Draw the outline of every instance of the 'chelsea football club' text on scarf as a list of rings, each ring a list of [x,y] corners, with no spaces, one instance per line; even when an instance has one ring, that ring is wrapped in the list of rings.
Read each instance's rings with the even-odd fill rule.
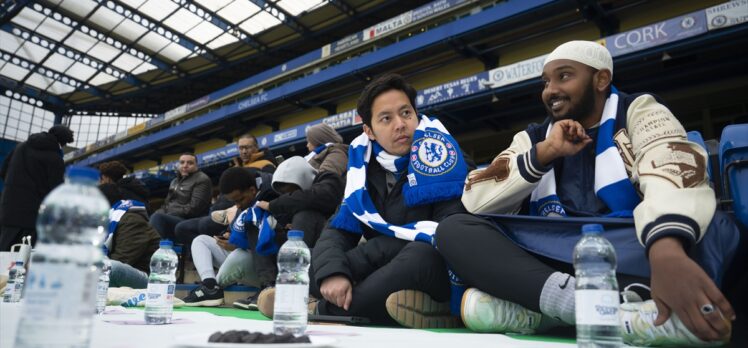
[[[355,233],[362,233],[361,222],[382,234],[405,240],[433,243],[433,236],[438,223],[433,221],[414,221],[401,226],[389,224],[377,211],[366,188],[366,175],[368,163],[373,154],[382,167],[395,174],[407,172],[407,185],[402,186],[406,204],[409,207],[457,198],[461,196],[467,169],[464,159],[457,143],[440,121],[421,115],[419,124],[414,134],[410,155],[406,157],[395,156],[384,151],[378,143],[370,141],[366,134],[362,134],[352,141],[349,150],[349,158],[344,200],[332,223],[333,227]]]

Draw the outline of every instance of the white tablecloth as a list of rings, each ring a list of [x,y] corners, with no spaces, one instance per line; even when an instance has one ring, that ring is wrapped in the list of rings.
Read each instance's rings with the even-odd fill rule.
[[[176,338],[203,333],[207,335],[216,331],[241,330],[272,332],[272,322],[218,316],[204,312],[175,312],[172,319],[185,319],[191,323],[164,325],[122,325],[110,323],[106,321],[142,320],[143,311],[118,307],[108,307],[108,311],[120,313],[96,316],[94,323],[91,347],[99,348],[176,347],[174,343]],[[421,347],[426,348],[509,347],[527,348],[532,347],[544,348],[559,347],[576,347],[572,344],[552,343],[537,341],[518,340],[501,334],[441,333],[420,330],[388,328],[376,328],[329,325],[309,325],[307,332],[337,338],[334,347],[379,348],[395,348],[400,347],[417,348]],[[17,304],[0,303],[0,348],[13,347],[21,305]]]

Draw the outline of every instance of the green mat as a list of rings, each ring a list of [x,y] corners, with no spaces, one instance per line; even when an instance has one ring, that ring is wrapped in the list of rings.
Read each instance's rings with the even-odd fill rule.
[[[251,311],[225,307],[181,307],[179,308],[175,308],[174,311],[188,311],[207,312],[219,316],[234,317],[244,319],[269,321],[270,320],[257,311]],[[558,336],[534,335],[521,335],[509,334],[510,337],[522,340],[561,343],[566,343],[575,344],[575,339]],[[427,331],[442,333],[473,333],[469,329],[463,328],[457,328],[455,329],[424,329]],[[390,327],[393,328],[402,328],[400,327]]]

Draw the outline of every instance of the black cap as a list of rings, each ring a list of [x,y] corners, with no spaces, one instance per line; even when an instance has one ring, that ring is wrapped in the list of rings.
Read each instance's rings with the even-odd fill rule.
[[[55,125],[49,129],[48,133],[49,133],[55,136],[59,144],[63,145],[74,142],[73,131],[66,126],[62,125]]]

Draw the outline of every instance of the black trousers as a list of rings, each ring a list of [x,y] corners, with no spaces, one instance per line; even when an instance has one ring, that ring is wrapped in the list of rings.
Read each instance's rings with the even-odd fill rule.
[[[292,217],[291,224],[292,229],[304,231],[304,242],[311,250],[314,246],[319,238],[320,234],[326,223],[326,218],[319,212],[307,210],[299,212]],[[275,283],[278,271],[277,266],[277,255],[261,255],[254,253],[255,259],[253,260],[256,274],[262,287],[269,286]],[[287,240],[287,236],[284,229],[276,228],[276,243],[280,246]],[[253,236],[253,242],[256,246],[257,236]],[[280,230],[284,231],[280,234]]]
[[[395,321],[387,314],[385,304],[387,297],[391,294],[400,290],[411,289],[422,291],[428,294],[437,301],[448,301],[450,292],[449,279],[443,258],[431,245],[420,242],[410,242],[389,237],[377,237],[357,246],[346,253],[353,279],[352,301],[347,311],[323,299],[314,279],[310,279],[310,293],[319,299],[318,308],[320,314],[328,315],[368,317],[375,324],[397,325]]]
[[[490,221],[484,218],[469,214],[455,214],[440,222],[436,234],[437,247],[453,270],[464,282],[466,286],[477,288],[495,297],[519,304],[528,309],[540,312],[539,303],[541,292],[546,281],[551,274],[557,271],[574,275],[573,265],[541,256],[522,249],[509,239]],[[617,274],[619,290],[632,283],[649,284],[649,279],[630,275]],[[636,290],[645,299],[650,295]]]
[[[228,226],[217,223],[212,220],[210,216],[202,216],[204,217],[192,218],[179,222],[174,228],[177,242],[181,243],[189,250],[192,242],[198,235],[207,235],[211,236],[220,234],[224,231],[228,229]]]

